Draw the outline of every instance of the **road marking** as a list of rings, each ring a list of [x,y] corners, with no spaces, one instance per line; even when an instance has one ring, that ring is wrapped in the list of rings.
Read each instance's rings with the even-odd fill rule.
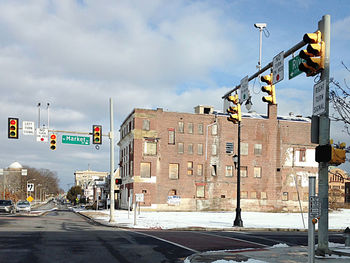
[[[190,251],[195,253],[199,253],[199,251],[195,250],[185,246],[179,244],[168,240],[151,235],[136,231],[134,231],[126,229],[121,229],[120,227],[120,230],[128,231],[129,232],[138,233],[138,234],[154,238],[155,239],[168,243],[182,248]]]

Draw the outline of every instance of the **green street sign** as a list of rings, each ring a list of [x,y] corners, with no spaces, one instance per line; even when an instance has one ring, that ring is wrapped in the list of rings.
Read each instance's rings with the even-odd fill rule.
[[[90,137],[79,136],[63,135],[62,136],[62,143],[69,144],[87,145],[90,145]]]
[[[291,79],[302,73],[304,73],[303,72],[299,70],[299,65],[303,62],[305,62],[305,60],[300,58],[300,56],[298,55],[290,60],[289,61],[289,79]]]

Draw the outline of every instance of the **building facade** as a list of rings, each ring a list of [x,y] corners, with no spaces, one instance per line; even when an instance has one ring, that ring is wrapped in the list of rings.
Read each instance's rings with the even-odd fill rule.
[[[120,140],[118,144],[120,148],[120,174],[123,181],[119,195],[121,208],[127,208],[128,200],[136,194],[144,194],[144,201],[140,204],[145,209],[160,211],[176,210],[181,211],[222,210],[232,210],[236,207],[237,171],[233,162],[233,155],[237,153],[237,125],[227,121],[227,115],[213,111],[213,107],[197,106],[194,113],[166,112],[162,110],[134,109],[120,126]],[[285,117],[277,117],[277,105],[268,105],[268,115],[252,113],[242,113],[241,132],[241,207],[246,211],[300,211],[300,205],[306,209],[308,197],[308,176],[317,174],[319,165],[315,161],[315,145],[310,142],[311,121],[307,118],[289,116]]]
[[[75,177],[75,186],[81,186],[84,192],[84,196],[86,197],[87,201],[88,202],[92,202],[98,198],[101,200],[105,200],[106,198],[107,193],[108,189],[107,188],[106,189],[108,172],[102,172],[87,170],[83,171],[75,171],[74,175]]]

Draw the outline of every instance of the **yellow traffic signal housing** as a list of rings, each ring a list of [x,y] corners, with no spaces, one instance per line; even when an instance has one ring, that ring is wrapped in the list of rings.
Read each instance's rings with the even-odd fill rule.
[[[56,146],[57,142],[57,138],[56,134],[52,134],[50,137],[50,149],[52,150],[56,150],[57,147]]]
[[[95,144],[102,144],[102,126],[100,125],[93,125],[92,137],[93,137],[92,143]]]
[[[339,165],[345,162],[346,158],[346,151],[345,149],[333,148],[332,146],[331,160],[329,162],[330,165]]]
[[[318,32],[305,34],[303,38],[303,42],[308,43],[307,49],[301,50],[299,54],[300,58],[305,59],[307,62],[302,62],[299,66],[299,70],[305,72],[307,76],[313,76],[319,73],[324,67],[325,44],[321,39],[321,31],[316,31]]]
[[[18,139],[18,118],[8,118],[8,138],[11,139]]]
[[[268,75],[266,75],[261,77],[261,81],[267,83],[268,85],[262,87],[261,89],[263,92],[267,92],[270,96],[264,96],[261,100],[270,104],[276,104],[275,86],[273,84],[272,86],[273,77],[272,73]]]
[[[228,114],[229,112],[229,117],[227,117],[227,120],[233,122],[233,123],[237,123],[241,121],[241,106],[239,102],[238,94],[233,95],[235,96],[229,96],[228,99],[230,101],[237,106],[232,106],[227,109]]]

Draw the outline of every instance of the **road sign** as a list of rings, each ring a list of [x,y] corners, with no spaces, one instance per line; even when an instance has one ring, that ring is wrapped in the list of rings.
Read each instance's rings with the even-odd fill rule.
[[[35,199],[31,196],[29,196],[29,198],[28,196],[26,200],[29,202],[31,202]]]
[[[27,183],[27,191],[29,192],[33,192],[34,190],[34,184],[32,183]]]
[[[42,142],[48,142],[48,129],[46,128],[38,128],[37,131],[37,141]]]
[[[22,123],[23,135],[34,135],[35,128],[34,126],[34,122],[30,121],[23,121]]]
[[[271,83],[275,84],[283,80],[284,78],[284,51],[281,52],[273,58],[273,78],[273,82]]]
[[[290,60],[289,61],[289,79],[291,79],[302,73],[304,73],[303,72],[299,70],[299,65],[303,62],[305,62],[305,60],[299,57],[301,56],[298,55],[296,56]]]
[[[243,78],[240,83],[240,101],[241,103],[248,99],[249,97],[248,78],[248,76],[247,76]]]
[[[27,176],[27,169],[23,169],[22,167],[21,174],[23,176]]]
[[[80,136],[62,135],[62,143],[69,144],[86,145],[90,145],[90,137]]]
[[[135,198],[136,202],[144,202],[144,194],[142,193],[140,194],[135,194]]]
[[[324,80],[314,85],[313,98],[313,116],[320,115],[326,112],[326,81]]]
[[[309,203],[309,211],[310,217],[315,218],[316,218],[320,217],[321,209],[321,205],[320,201],[319,196],[310,196]]]

